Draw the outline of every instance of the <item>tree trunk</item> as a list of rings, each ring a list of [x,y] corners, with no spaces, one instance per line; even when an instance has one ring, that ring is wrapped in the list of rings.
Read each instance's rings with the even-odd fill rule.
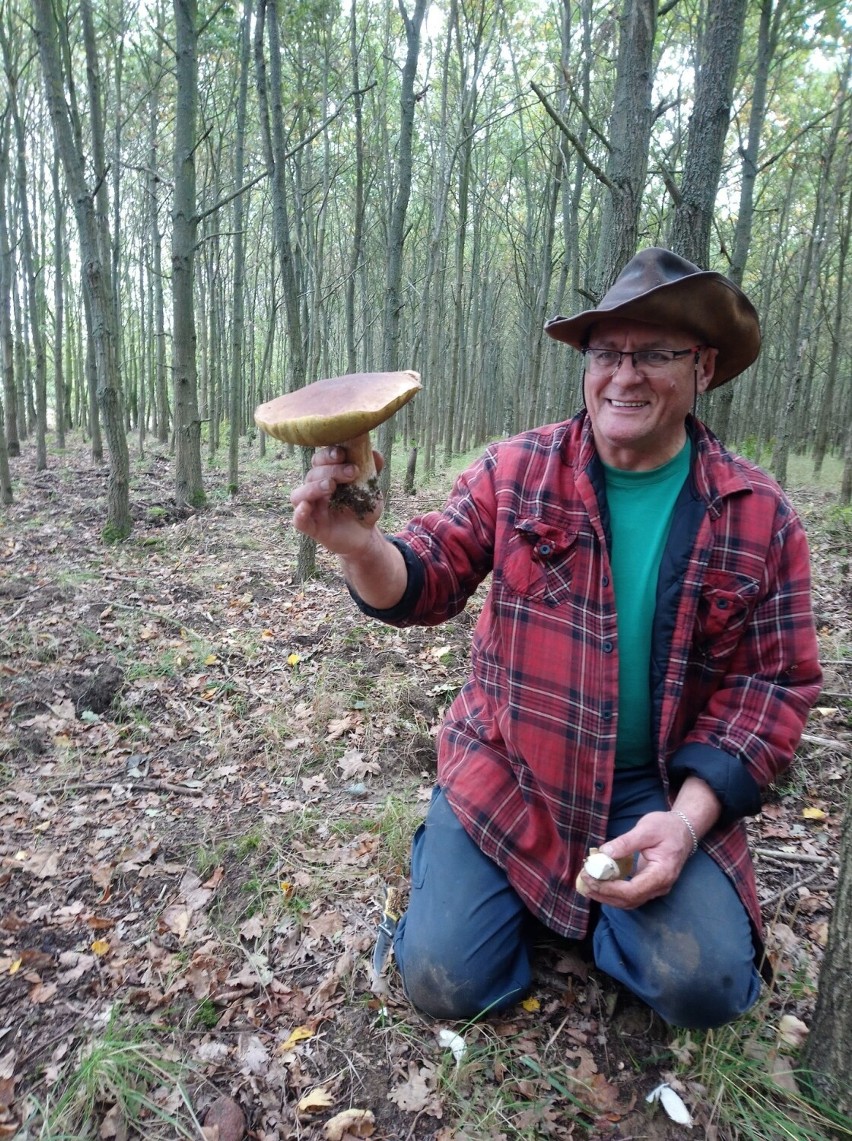
[[[787,6],[787,0],[761,0],[756,57],[746,146],[741,151],[741,172],[740,191],[733,245],[728,275],[735,284],[742,287],[751,243],[754,218],[754,206],[761,138],[767,113],[769,76],[779,39],[779,23]],[[711,412],[708,418],[717,435],[724,441],[728,438],[732,404],[735,392],[734,386],[726,384],[709,398]]]
[[[54,213],[54,258],[55,262],[54,281],[54,350],[53,357],[56,447],[60,449],[65,449],[65,431],[67,427],[65,413],[65,384],[62,349],[64,341],[65,278],[62,269],[65,259],[64,218],[63,211],[57,209]],[[62,199],[59,172],[59,155],[54,155],[51,165],[51,174],[54,202],[59,203]]]
[[[397,147],[396,176],[397,187],[391,211],[387,247],[387,265],[383,325],[383,370],[394,371],[400,367],[399,346],[400,339],[402,262],[406,220],[411,190],[415,97],[414,86],[420,47],[420,32],[428,0],[415,0],[413,15],[408,17],[403,0],[398,2],[406,33],[406,54],[402,72],[400,128]],[[377,434],[378,449],[385,457],[385,465],[379,477],[379,485],[386,502],[389,498],[393,433],[393,417],[381,426]]]
[[[244,196],[238,192],[233,205],[234,250],[233,255],[233,297],[230,335],[231,341],[229,400],[228,490],[232,496],[239,491],[239,440],[243,430],[243,350],[245,330],[245,281]],[[244,0],[242,23],[240,33],[240,70],[234,162],[234,184],[238,189],[243,185],[245,169],[245,140],[247,109],[248,76],[250,57],[251,0]]]
[[[18,77],[7,36],[2,35],[2,46],[9,98],[9,104],[16,141],[16,195],[20,229],[20,242],[29,318],[29,336],[32,344],[35,367],[36,437],[36,470],[45,470],[47,466],[47,388],[46,351],[42,329],[45,318],[45,307],[43,303],[43,269],[37,258],[29,207],[29,186],[31,179],[27,169],[27,145],[26,132],[19,104]]]
[[[652,118],[651,100],[654,77],[653,56],[657,14],[657,0],[624,0],[619,20],[620,30],[615,89],[609,131],[610,154],[607,170],[609,192],[604,199],[593,291],[597,298],[603,295],[636,251],[640,210],[646,177]]]
[[[154,409],[154,431],[159,444],[165,444],[169,440],[170,417],[166,360],[166,339],[162,260],[162,236],[159,217],[162,177],[160,173],[158,135],[160,113],[159,86],[156,82],[151,84],[148,104],[149,168],[147,182],[148,229],[152,262],[150,274],[151,279],[154,350],[154,387],[152,404]],[[157,9],[157,33],[155,37],[156,51],[154,67],[158,74],[161,69],[164,15],[158,2]]]
[[[829,927],[828,941],[820,972],[818,995],[811,1028],[804,1051],[804,1064],[814,1085],[827,1102],[844,1115],[852,1115],[852,1085],[849,1080],[852,1069],[852,918],[852,804],[848,802],[842,831],[839,858],[839,880]]]
[[[288,355],[290,374],[287,390],[302,387],[306,381],[305,347],[303,342],[298,285],[291,237],[286,185],[286,140],[282,102],[281,57],[277,0],[259,0],[255,39],[255,57],[258,93],[268,169],[272,172],[271,183],[274,225],[273,229],[282,277],[288,335]],[[300,582],[314,576],[316,564],[316,543],[308,536],[300,533],[297,557],[296,579]],[[268,26],[271,99],[267,83],[263,47],[264,26]],[[303,473],[308,471],[312,450],[301,448],[300,455]]]
[[[84,158],[76,141],[83,138],[79,124],[73,124],[65,95],[58,40],[59,33],[50,0],[33,0],[37,26],[37,37],[52,125],[73,203],[78,227],[85,287],[90,303],[99,400],[110,453],[110,473],[107,498],[107,519],[102,534],[107,541],[121,540],[129,534],[132,526],[129,505],[129,457],[124,429],[117,357],[109,260],[103,260],[93,197],[86,184]]]
[[[733,90],[748,0],[710,0],[707,7],[706,20],[699,43],[693,111],[689,123],[684,173],[672,225],[670,245],[674,251],[705,269],[709,264],[710,240],[715,202],[722,170],[725,141],[729,125]]]
[[[852,227],[852,194],[848,195],[845,217],[841,225],[837,245],[837,267],[835,288],[834,311],[830,329],[831,342],[824,386],[819,407],[814,445],[814,474],[819,476],[828,447],[832,423],[832,414],[848,301],[846,290],[846,273]]]
[[[2,392],[6,410],[4,440],[7,456],[18,457],[20,453],[18,426],[17,391],[15,379],[14,356],[14,341],[12,317],[13,260],[9,240],[6,212],[4,208],[0,213],[0,367],[2,371]],[[9,142],[9,114],[0,115],[0,197],[5,197],[8,168]]]
[[[772,461],[773,473],[782,486],[786,484],[789,450],[805,366],[805,358],[810,348],[814,329],[820,276],[837,223],[837,204],[835,159],[840,155],[839,169],[844,174],[847,167],[847,148],[840,144],[846,110],[846,99],[852,67],[852,59],[846,65],[838,93],[830,130],[822,148],[812,228],[808,233],[801,277],[793,299],[785,375],[786,389],[776,424],[776,444]]]
[[[13,501],[13,491],[6,440],[5,427],[5,418],[2,400],[0,400],[0,501],[4,505],[10,505]]]
[[[351,0],[350,23],[350,44],[353,92],[355,190],[351,249],[345,296],[347,363],[347,372],[358,372],[357,361],[355,307],[356,285],[363,266],[364,256],[364,216],[365,212],[363,114],[363,93],[360,89],[359,50],[357,30],[357,0]]]
[[[197,0],[174,0],[176,32],[176,71],[177,83],[174,146],[173,232],[172,237],[173,345],[173,388],[175,447],[175,495],[178,506],[202,507],[205,503],[201,458],[201,421],[199,413],[194,302],[194,274],[197,227],[195,154],[198,86],[197,81]]]

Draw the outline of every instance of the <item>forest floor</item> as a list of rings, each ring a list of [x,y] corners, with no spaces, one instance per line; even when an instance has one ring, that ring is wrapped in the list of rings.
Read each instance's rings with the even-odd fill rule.
[[[367,621],[354,608],[331,561],[320,555],[318,577],[299,586],[287,491],[297,480],[297,461],[283,454],[247,460],[238,497],[229,498],[223,470],[206,471],[209,507],[183,516],[173,510],[170,457],[153,446],[133,466],[134,532],[120,546],[101,543],[107,477],[77,441],[39,473],[30,453],[15,462],[15,501],[0,517],[0,1138],[242,1137],[220,1114],[240,1108],[252,1139],[337,1139],[668,1138],[689,1136],[646,1096],[663,1081],[679,1092],[706,1138],[736,1137],[713,1081],[723,1039],[671,1031],[602,975],[571,944],[540,947],[532,998],[501,1017],[452,1028],[417,1015],[406,1002],[391,963],[383,995],[371,991],[369,965],[386,884],[405,890],[409,839],[427,804],[435,774],[434,735],[444,709],[464,678],[478,595],[463,615],[440,628],[398,631]],[[813,549],[816,606],[827,679],[792,773],[751,827],[777,985],[733,1040],[783,1099],[792,1082],[796,1027],[810,1022],[837,870],[837,844],[852,755],[852,527],[824,489],[800,487],[791,492],[808,526]],[[399,519],[438,502],[450,485],[447,474],[410,498],[394,492]],[[440,1031],[458,1032],[466,1050],[458,1061]]]

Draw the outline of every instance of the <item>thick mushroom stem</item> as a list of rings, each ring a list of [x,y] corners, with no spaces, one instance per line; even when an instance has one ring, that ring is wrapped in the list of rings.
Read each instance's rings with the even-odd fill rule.
[[[355,464],[359,469],[359,475],[355,483],[367,486],[377,475],[373,453],[372,442],[368,432],[343,442],[340,446],[345,452],[347,462]]]
[[[381,498],[372,447],[372,442],[368,432],[339,444],[346,454],[346,461],[355,464],[359,470],[358,478],[349,484],[340,484],[330,500],[335,508],[349,508],[361,519],[375,511]]]

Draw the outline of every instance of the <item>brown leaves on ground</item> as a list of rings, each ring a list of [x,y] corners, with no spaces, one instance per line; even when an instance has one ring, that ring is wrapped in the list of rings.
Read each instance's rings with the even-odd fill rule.
[[[0,779],[0,882],[5,900],[0,928],[0,1138],[14,1136],[26,1115],[57,1101],[113,1019],[157,1056],[176,1059],[206,1141],[431,1137],[438,1141],[510,1137],[619,1136],[640,1120],[643,1136],[668,1136],[666,1122],[649,1116],[640,1099],[660,1080],[657,1062],[673,1046],[671,1034],[591,969],[585,955],[556,941],[539,949],[535,995],[505,1018],[464,1028],[461,1057],[437,1044],[434,1027],[411,1011],[391,970],[385,995],[370,994],[369,961],[387,883],[404,888],[409,837],[424,810],[434,776],[434,731],[464,675],[476,598],[465,615],[437,630],[392,631],[359,616],[331,561],[320,554],[320,578],[297,585],[286,495],[296,470],[272,460],[265,473],[245,478],[239,499],[220,496],[221,473],[210,472],[212,506],[202,515],[180,515],[168,506],[167,467],[155,454],[135,467],[136,530],[125,545],[105,548],[100,541],[102,479],[82,454],[69,453],[66,464],[36,474],[28,457],[18,461],[17,499],[2,520],[3,576],[0,580]],[[836,837],[849,763],[849,672],[837,647],[850,645],[848,585],[828,571],[817,580],[822,637],[835,664],[825,698],[813,715],[797,778],[752,826],[767,917],[775,923],[770,950],[779,970],[815,982],[829,913]],[[125,1121],[118,1101],[94,1094],[94,1124],[104,1137],[174,1137],[165,1121],[184,1112],[174,1084],[152,1082],[149,1106]],[[808,990],[784,1011],[807,1024],[813,996]],[[833,567],[830,555],[811,536],[819,566]],[[406,515],[419,504],[398,498]]]

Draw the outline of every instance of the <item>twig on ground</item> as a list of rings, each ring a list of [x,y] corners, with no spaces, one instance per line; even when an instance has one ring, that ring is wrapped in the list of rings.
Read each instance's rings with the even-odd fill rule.
[[[826,864],[829,858],[810,854],[762,848],[753,848],[753,854],[781,863],[789,862]]]
[[[807,876],[797,880],[786,887],[779,890],[766,899],[761,901],[761,905],[765,907],[782,899],[787,895],[801,887],[806,885],[819,877],[822,873],[824,869],[820,867]]]
[[[852,744],[836,738],[828,738],[812,734],[804,733],[801,739],[808,743],[827,747],[844,753],[848,753],[852,754]]]
[[[88,789],[111,789],[119,786],[127,789],[132,792],[167,792],[195,796],[202,795],[206,790],[202,788],[194,788],[161,781],[127,782],[117,779],[112,781],[83,781],[61,785],[65,790]]]

